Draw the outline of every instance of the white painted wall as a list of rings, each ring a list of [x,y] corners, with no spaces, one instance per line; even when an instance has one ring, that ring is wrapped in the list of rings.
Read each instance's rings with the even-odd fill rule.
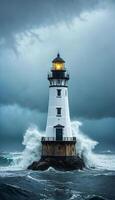
[[[64,126],[63,135],[63,137],[72,137],[72,133],[70,119],[69,109],[68,98],[68,88],[66,87],[49,87],[49,99],[48,114],[47,118],[46,133],[46,137],[56,137],[55,129],[53,127],[57,125],[58,124],[60,124]],[[61,113],[61,117],[57,117],[57,107],[61,107],[62,108]],[[61,97],[57,97],[57,89],[61,89]]]

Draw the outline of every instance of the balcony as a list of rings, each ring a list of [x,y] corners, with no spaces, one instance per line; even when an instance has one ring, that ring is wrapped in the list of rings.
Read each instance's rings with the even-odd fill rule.
[[[48,80],[55,79],[64,79],[69,80],[69,76],[68,72],[58,71],[54,72],[53,73],[51,72],[48,73]]]
[[[42,137],[41,140],[41,142],[76,142],[76,137],[63,137],[62,140],[56,140],[56,137]]]

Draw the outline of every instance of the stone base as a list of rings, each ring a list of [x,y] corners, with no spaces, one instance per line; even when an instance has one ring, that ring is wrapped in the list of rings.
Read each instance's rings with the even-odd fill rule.
[[[84,167],[85,169],[85,164],[83,160],[84,159],[82,159],[78,156],[72,156],[70,157],[40,157],[42,158],[38,161],[33,162],[29,167],[28,165],[28,169],[35,170],[46,170],[50,167],[52,167],[57,170],[61,170],[65,171],[76,170],[80,169],[81,171]]]

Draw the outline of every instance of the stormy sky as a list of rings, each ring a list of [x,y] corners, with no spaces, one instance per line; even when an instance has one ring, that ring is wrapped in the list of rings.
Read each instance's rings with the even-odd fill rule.
[[[0,0],[0,150],[4,151],[7,149],[17,149],[21,147],[21,142],[26,129],[33,124],[37,124],[39,131],[44,131],[47,117],[48,97],[48,87],[47,74],[50,69],[52,60],[56,55],[58,51],[66,62],[66,67],[70,74],[69,89],[70,111],[72,120],[79,120],[83,123],[81,130],[86,134],[100,143],[100,148],[107,149],[114,149],[115,139],[115,1],[109,0],[21,0]]]

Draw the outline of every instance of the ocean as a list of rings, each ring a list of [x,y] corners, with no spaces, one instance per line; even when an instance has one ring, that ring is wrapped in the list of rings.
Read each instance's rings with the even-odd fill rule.
[[[26,148],[21,152],[1,152],[0,155],[0,200],[56,200],[115,200],[115,156],[114,152],[109,151],[94,153],[97,142],[92,140],[82,133],[81,133],[79,128],[80,124],[79,122],[73,122],[72,125],[74,134],[77,138],[77,143],[76,147],[80,155],[82,155],[84,159],[87,167],[83,170],[73,171],[62,172],[64,171],[58,171],[52,168],[45,171],[35,171],[27,170],[27,166],[34,160],[39,159],[41,147],[40,138],[43,133],[41,133],[35,128],[29,128],[26,132],[24,136],[23,144]]]

